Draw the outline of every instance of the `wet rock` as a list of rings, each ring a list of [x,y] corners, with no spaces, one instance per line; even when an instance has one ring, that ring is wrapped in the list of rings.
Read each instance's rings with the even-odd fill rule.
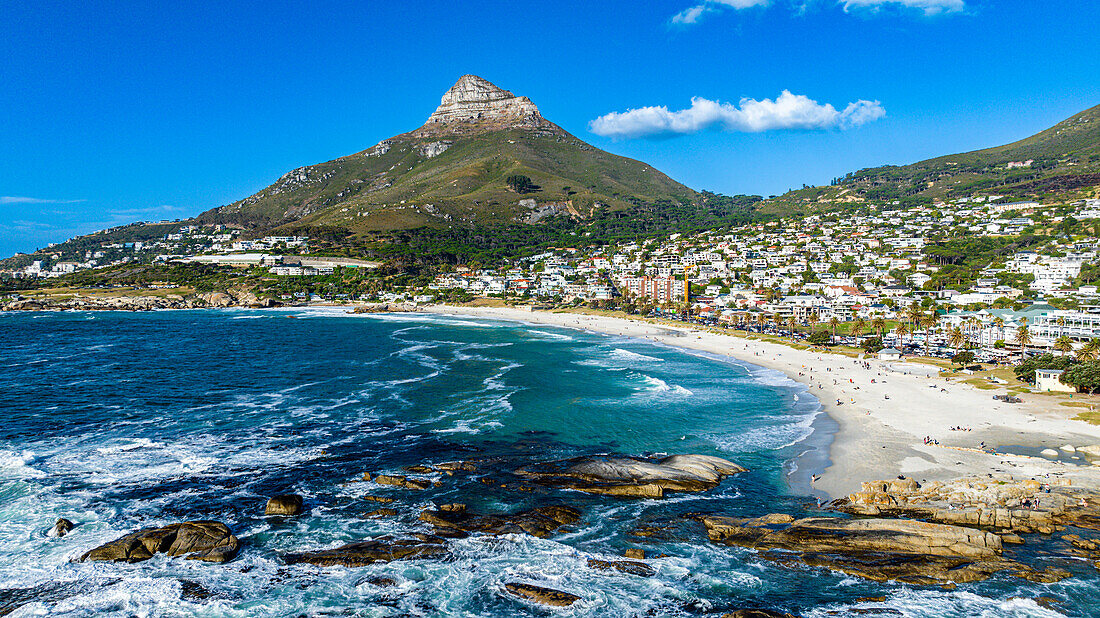
[[[625,551],[624,556],[627,558],[639,560],[645,559],[645,551],[640,548],[630,548]]]
[[[58,538],[63,537],[73,530],[74,524],[70,520],[63,518],[59,518],[51,529],[47,532],[47,536]]]
[[[570,606],[581,598],[571,593],[524,583],[510,582],[505,584],[504,589],[510,594],[523,599],[548,606],[564,607]]]
[[[367,496],[362,496],[364,500],[370,501],[378,503],[387,504],[394,503],[395,499],[390,497],[386,497],[366,495]]]
[[[1053,533],[1061,526],[1071,525],[1100,530],[1100,493],[1071,486],[1069,479],[1055,479],[1048,484],[1030,479],[1020,481],[1006,475],[984,477],[971,477],[948,482],[935,482],[922,486],[911,479],[863,482],[861,490],[831,504],[835,510],[862,516],[883,516],[912,518],[949,524],[1017,533]]]
[[[702,517],[709,538],[714,542],[763,550],[763,557],[791,566],[798,565],[818,566],[877,581],[895,581],[921,585],[938,585],[979,581],[1003,571],[1034,581],[1057,581],[1069,574],[1056,569],[1041,571],[1001,557],[1002,541],[996,534],[964,527],[909,520],[874,519],[849,519],[814,517],[778,524],[786,517],[769,517],[753,519],[740,519],[721,517]]]
[[[537,464],[516,470],[516,474],[530,478],[541,484],[568,488],[590,493],[625,497],[662,498],[666,491],[698,492],[715,488],[724,477],[746,471],[743,467],[721,458],[702,455],[675,455],[661,459],[647,459],[617,456],[589,456]]]
[[[139,530],[96,548],[84,554],[79,561],[141,562],[158,553],[164,553],[170,556],[183,556],[187,559],[222,563],[233,559],[241,547],[238,540],[224,523],[213,521],[195,521],[172,524],[164,527]]]
[[[587,562],[588,566],[595,569],[604,570],[615,570],[625,573],[642,577],[650,577],[656,574],[656,570],[647,563],[627,560],[621,561],[607,561],[591,558]]]
[[[482,515],[470,513],[463,508],[459,510],[425,510],[420,514],[419,519],[432,525],[438,530],[495,535],[514,533],[525,533],[542,538],[550,537],[550,533],[564,525],[575,523],[580,519],[580,511],[572,507],[556,505],[541,507],[513,514],[495,515]]]
[[[397,586],[397,582],[394,578],[377,576],[366,579],[367,583],[382,588],[391,588]]]
[[[268,500],[265,507],[264,515],[273,515],[292,516],[299,515],[302,511],[303,499],[300,495],[292,494],[276,495]]]
[[[285,554],[284,561],[288,564],[306,563],[326,567],[337,566],[358,567],[381,562],[439,557],[448,554],[443,539],[426,535],[417,535],[413,538],[398,539],[388,536],[353,543],[332,549]]]
[[[180,594],[180,598],[187,601],[196,602],[200,602],[215,598],[217,594],[196,581],[181,579],[179,581],[181,589]]]
[[[773,611],[769,609],[736,609],[722,615],[722,618],[795,618],[794,614],[780,614],[779,611]]]
[[[392,517],[397,515],[398,513],[395,509],[389,508],[380,508],[363,514],[363,518],[371,518]]]
[[[375,482],[379,484],[399,487],[416,490],[422,490],[430,488],[432,485],[431,481],[425,479],[411,478],[399,475],[380,475],[375,478]]]

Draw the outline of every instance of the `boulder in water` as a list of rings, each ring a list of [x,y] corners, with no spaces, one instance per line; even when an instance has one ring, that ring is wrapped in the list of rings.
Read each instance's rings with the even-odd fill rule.
[[[447,553],[443,539],[429,535],[415,535],[415,538],[399,539],[389,536],[357,542],[331,549],[287,554],[283,559],[289,564],[304,563],[327,567],[334,566],[359,567],[374,563],[423,558],[439,557]]]
[[[511,582],[505,584],[504,590],[514,596],[543,605],[559,607],[570,606],[581,598],[571,593],[524,583]]]
[[[575,523],[580,519],[581,512],[573,507],[558,505],[541,507],[512,514],[494,515],[481,515],[468,512],[463,504],[461,509],[455,505],[445,505],[452,507],[438,510],[425,510],[420,514],[419,519],[432,525],[440,532],[458,533],[462,536],[474,532],[492,535],[523,533],[546,539],[554,531],[564,525]]]
[[[276,495],[268,500],[265,507],[264,515],[272,515],[293,516],[298,515],[302,512],[303,502],[302,496],[294,494]]]
[[[656,570],[647,563],[628,560],[614,561],[607,561],[591,558],[587,562],[589,567],[600,570],[615,570],[620,572],[643,577],[650,577],[656,574]]]
[[[213,521],[192,521],[136,531],[85,553],[79,561],[141,562],[158,553],[164,553],[170,556],[183,556],[187,559],[211,562],[226,562],[235,557],[240,547],[238,540],[224,523]]]
[[[75,525],[70,520],[63,518],[59,518],[53,527],[47,532],[47,536],[59,538],[64,536],[71,532]]]
[[[606,456],[588,456],[531,465],[517,470],[516,474],[531,478],[540,484],[570,488],[589,493],[628,497],[661,498],[665,491],[699,492],[715,488],[725,476],[747,471],[743,467],[722,458],[703,455],[676,455],[659,459],[645,459],[632,457]]]

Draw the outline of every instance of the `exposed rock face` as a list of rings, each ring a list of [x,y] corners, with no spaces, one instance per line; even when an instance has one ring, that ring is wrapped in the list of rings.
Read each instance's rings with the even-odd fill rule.
[[[419,519],[432,525],[441,532],[468,534],[474,532],[493,535],[516,533],[525,533],[542,538],[547,538],[554,531],[563,526],[579,521],[581,513],[577,509],[566,506],[546,506],[513,514],[501,515],[480,515],[469,513],[464,508],[455,508],[462,505],[446,505],[439,510],[425,510],[420,514]]]
[[[726,476],[746,471],[743,467],[721,458],[702,455],[675,455],[658,460],[613,456],[590,456],[537,464],[517,470],[516,474],[529,477],[544,485],[560,486],[596,494],[630,497],[662,498],[665,491],[697,492],[712,489]]]
[[[276,515],[293,516],[302,513],[303,499],[301,496],[293,494],[286,494],[271,497],[266,504],[264,514],[267,515]]]
[[[419,145],[419,153],[426,158],[432,158],[441,154],[451,147],[451,142],[447,141],[436,141]]]
[[[513,93],[504,90],[475,75],[463,75],[443,96],[440,104],[423,127],[414,133],[418,137],[447,132],[463,132],[485,128],[500,129],[514,128],[533,129],[558,129],[555,125],[542,117],[537,107],[526,97],[516,97]]]
[[[986,528],[1017,533],[1052,533],[1060,526],[1069,524],[1100,530],[1100,495],[1092,491],[1070,487],[1068,479],[1054,481],[1054,486],[1047,486],[1035,480],[1016,481],[1010,477],[962,478],[948,483],[936,481],[923,487],[911,479],[864,482],[861,490],[833,503],[834,509],[853,514],[871,516],[903,516],[956,525]]]
[[[995,534],[963,527],[908,520],[873,519],[846,519],[815,517],[785,522],[789,516],[772,515],[755,519],[739,519],[723,517],[706,517],[702,519],[710,539],[714,542],[762,550],[764,557],[784,564],[819,566],[878,581],[895,581],[921,585],[939,585],[983,580],[998,572],[1005,571],[1035,581],[1056,581],[1070,574],[1053,568],[1040,572],[1022,564],[1001,557],[1001,539]]]
[[[47,532],[47,536],[59,538],[65,536],[73,529],[74,525],[70,520],[64,518],[60,518],[51,529]]]
[[[504,590],[517,597],[544,605],[560,607],[570,606],[581,598],[574,594],[524,583],[511,582],[505,584]]]
[[[588,566],[595,569],[604,570],[616,570],[625,573],[645,577],[650,577],[655,575],[656,571],[653,567],[643,562],[632,561],[628,560],[616,561],[605,561],[593,558],[589,558],[587,562]]]
[[[353,543],[333,549],[288,554],[283,557],[288,564],[305,563],[326,567],[333,566],[359,567],[374,563],[443,556],[447,553],[443,539],[429,535],[415,535],[414,538],[400,539],[388,536]]]
[[[412,478],[399,475],[380,475],[375,478],[375,482],[379,484],[400,487],[408,489],[421,490],[427,489],[431,487],[431,481],[424,479]]]
[[[226,525],[215,521],[194,521],[172,524],[164,527],[139,530],[96,548],[84,554],[79,561],[140,562],[151,558],[158,553],[164,553],[170,556],[183,556],[187,559],[214,562],[228,562],[239,552],[239,542]]]

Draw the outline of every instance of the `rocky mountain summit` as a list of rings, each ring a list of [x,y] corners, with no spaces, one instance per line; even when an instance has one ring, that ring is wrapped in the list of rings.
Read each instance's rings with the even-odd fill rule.
[[[512,128],[557,130],[561,129],[543,117],[533,102],[527,97],[518,97],[480,77],[468,74],[461,77],[443,96],[439,105],[423,127],[414,132],[416,137],[427,137],[444,133],[468,133],[483,130],[500,130]]]

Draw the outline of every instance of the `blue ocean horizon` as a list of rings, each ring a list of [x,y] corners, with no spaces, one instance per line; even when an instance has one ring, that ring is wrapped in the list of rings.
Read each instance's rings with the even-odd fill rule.
[[[327,309],[0,314],[0,382],[6,415],[0,429],[0,610],[20,615],[401,616],[541,616],[546,610],[500,593],[506,582],[518,581],[564,590],[582,597],[567,613],[574,616],[716,615],[739,608],[764,608],[814,616],[884,606],[911,616],[1057,616],[1032,600],[1041,595],[1100,600],[1096,576],[1040,585],[1005,576],[946,590],[870,582],[828,571],[782,567],[750,551],[710,544],[691,512],[753,517],[772,512],[808,513],[818,506],[803,479],[826,458],[829,422],[805,387],[773,371],[738,361],[665,347],[637,339],[485,318],[403,314],[350,315]],[[662,500],[626,500],[567,491],[519,492],[482,482],[482,478],[503,478],[527,463],[603,453],[643,456],[691,453],[720,456],[748,468],[707,493],[670,495]],[[545,540],[520,534],[454,540],[447,557],[337,569],[285,564],[283,554],[424,529],[415,519],[425,507],[459,502],[480,513],[507,513],[551,503],[576,506],[582,520]],[[199,518],[225,522],[243,542],[239,557],[223,566],[160,557],[138,564],[75,563],[81,553],[136,529]],[[477,475],[431,476],[436,485],[421,492],[364,483],[363,476],[458,460],[481,461]],[[658,572],[651,579],[590,568],[586,560],[619,558],[628,548],[643,548]],[[307,514],[285,521],[262,516],[266,498],[285,492],[304,496]],[[379,506],[366,496],[393,497],[394,517],[366,517]],[[72,533],[60,539],[44,535],[60,516],[77,524]],[[370,581],[381,576],[396,583],[383,590]],[[658,535],[638,535],[642,526],[660,528]]]

